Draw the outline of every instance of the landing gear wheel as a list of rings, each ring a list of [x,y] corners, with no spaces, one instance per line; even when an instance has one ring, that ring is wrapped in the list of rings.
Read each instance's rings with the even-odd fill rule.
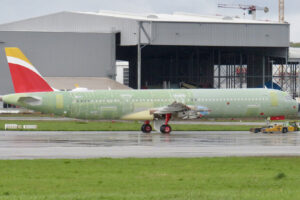
[[[152,130],[152,128],[150,124],[143,124],[141,128],[141,131],[144,133],[150,133]]]
[[[282,130],[282,133],[287,133],[288,131],[288,129],[284,127]]]
[[[161,133],[165,134],[169,134],[172,130],[170,126],[168,125],[162,125],[160,128]]]

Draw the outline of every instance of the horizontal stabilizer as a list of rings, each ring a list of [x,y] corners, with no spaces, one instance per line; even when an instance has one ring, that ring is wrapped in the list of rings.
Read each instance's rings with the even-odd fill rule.
[[[21,103],[27,104],[32,106],[41,105],[42,102],[41,99],[40,99],[36,97],[28,96],[29,97],[24,96],[26,97],[22,96],[24,97],[19,97],[18,102]]]

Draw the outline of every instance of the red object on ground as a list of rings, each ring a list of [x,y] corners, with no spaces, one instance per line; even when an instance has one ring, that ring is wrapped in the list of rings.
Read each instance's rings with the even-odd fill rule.
[[[285,116],[273,116],[269,119],[273,121],[278,120],[285,120]]]

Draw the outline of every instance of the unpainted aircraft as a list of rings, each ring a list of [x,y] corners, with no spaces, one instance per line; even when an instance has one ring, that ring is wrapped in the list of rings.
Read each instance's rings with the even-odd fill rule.
[[[168,122],[172,119],[222,118],[241,118],[258,117],[265,118],[270,117],[282,119],[286,117],[297,116],[298,112],[298,103],[285,92],[271,89],[183,89],[129,90],[107,90],[57,91],[50,86],[32,64],[18,48],[13,47],[5,48],[8,63],[14,87],[15,93],[3,96],[2,98],[4,102],[44,113],[50,113],[71,118],[100,120],[105,119],[139,120],[144,122],[141,128],[142,132],[149,133],[153,130],[150,121],[154,121],[155,129],[165,134],[170,133],[172,129]]]

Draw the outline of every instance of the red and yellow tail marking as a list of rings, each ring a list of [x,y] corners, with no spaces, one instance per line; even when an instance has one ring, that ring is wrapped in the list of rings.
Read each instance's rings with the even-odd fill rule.
[[[26,57],[19,48],[13,47],[8,47],[10,48],[5,48],[7,59],[9,66],[12,79],[14,87],[16,93],[42,92],[49,92],[54,90],[49,86],[49,85],[43,78],[41,75],[35,68],[32,64]]]

